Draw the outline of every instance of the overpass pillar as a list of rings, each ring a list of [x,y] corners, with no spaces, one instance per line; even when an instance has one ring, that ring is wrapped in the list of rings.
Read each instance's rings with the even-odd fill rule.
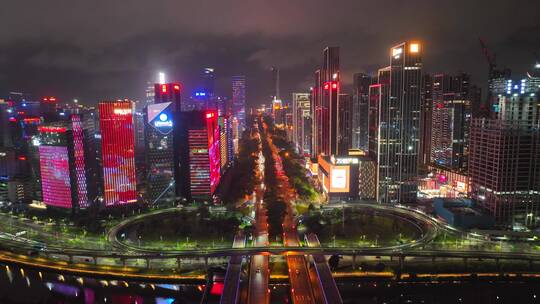
[[[531,258],[529,261],[529,270],[530,272],[533,268],[533,261]]]
[[[358,256],[354,255],[352,257],[352,269],[355,270],[356,270],[356,257]]]
[[[179,272],[181,269],[181,258],[179,257],[177,257],[176,261],[177,259],[177,268]]]
[[[400,272],[403,270],[405,262],[405,256],[401,255],[399,257],[399,268]]]
[[[205,263],[205,267],[207,270],[208,266],[208,259],[210,258],[206,257],[204,259]]]
[[[73,255],[69,254],[68,256],[69,260],[69,263],[73,263]]]
[[[94,263],[94,265],[97,265],[98,263],[98,257],[96,256],[93,257]]]
[[[469,269],[468,268],[468,259],[469,258],[465,257],[463,259],[465,270]]]
[[[146,264],[146,268],[149,269],[150,267],[150,258],[146,257],[148,258],[145,258]]]

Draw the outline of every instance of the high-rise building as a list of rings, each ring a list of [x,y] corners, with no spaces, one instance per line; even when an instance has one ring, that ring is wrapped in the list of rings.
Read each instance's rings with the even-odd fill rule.
[[[432,95],[433,79],[430,74],[424,74],[422,80],[421,103],[420,135],[419,162],[419,170],[423,173],[427,171],[427,169],[431,162],[431,147],[432,125],[432,121],[433,99]]]
[[[338,141],[338,111],[340,87],[339,54],[339,47],[328,47],[323,50],[323,63],[320,69],[315,72],[315,84],[312,91],[313,135],[313,157],[319,154],[332,155],[339,154]]]
[[[146,178],[145,173],[148,162],[146,161],[145,134],[145,130],[146,126],[144,117],[145,115],[146,108],[144,108],[140,111],[135,109],[134,116],[135,142],[135,159],[137,171],[137,185],[143,185]]]
[[[219,116],[218,120],[220,132],[220,162],[221,166],[220,169],[222,176],[231,164],[233,159],[234,155],[231,156],[230,153],[234,153],[232,150],[232,141],[230,121],[228,117]]]
[[[172,103],[172,107],[173,111],[186,111],[191,109],[186,109],[186,105],[183,104],[181,98],[181,85],[178,83],[166,83],[162,84],[154,84],[154,95],[155,101],[153,102],[157,104],[160,103]]]
[[[416,42],[405,42],[390,48],[390,67],[379,72],[379,82],[384,88],[388,82],[389,89],[388,94],[380,94],[379,124],[378,173],[379,187],[378,200],[385,203],[412,202],[416,200],[418,165],[421,91],[422,83],[422,49],[420,44]]]
[[[273,100],[280,100],[280,71],[279,67],[275,67],[275,66],[271,68],[272,74],[272,79],[273,83],[274,93],[272,97]]]
[[[297,150],[300,155],[310,155],[311,150],[312,134],[311,108],[310,101],[311,97],[309,93],[292,93],[292,110],[293,120],[292,124],[293,132],[293,141]]]
[[[40,105],[41,113],[41,117],[43,117],[44,121],[47,122],[54,122],[59,120],[58,111],[57,113],[58,107],[58,99],[55,97],[43,97]]]
[[[517,228],[537,226],[540,220],[540,159],[539,98],[540,90],[528,84],[531,78],[526,78],[515,83],[511,79],[506,79],[507,85],[504,92],[498,91],[490,93],[493,98],[492,111],[492,118],[473,118],[471,125],[469,161],[469,174],[471,185],[471,196],[479,205],[495,217],[498,224],[502,226]]]
[[[180,174],[181,184],[177,186],[182,196],[190,200],[194,199],[207,200],[211,199],[219,184],[221,176],[220,135],[217,113],[216,111],[193,111],[191,112],[183,112],[179,114],[180,147],[182,147],[180,153]]]
[[[246,112],[246,80],[245,76],[232,76],[232,112],[233,116],[237,118],[240,130],[242,130],[245,128]]]
[[[114,102],[103,102],[99,103],[99,108],[101,139],[102,153],[103,179],[104,188],[103,193],[104,203],[106,207],[129,204],[137,202],[137,184],[135,164],[135,138],[133,118],[133,110],[134,106],[131,101],[118,101]]]
[[[2,99],[0,99],[0,147],[12,147],[14,146],[13,142],[11,126],[13,122],[9,121],[14,119],[12,114],[14,110],[13,109],[13,103]]]
[[[174,130],[174,119],[173,104],[170,102],[148,105],[146,111],[144,118],[145,124],[146,151],[145,155],[147,167],[146,174],[146,198],[150,204],[170,204],[175,202],[176,196],[175,169]]]
[[[353,117],[352,108],[352,100],[351,95],[347,94],[339,94],[338,105],[338,112],[337,116],[338,120],[338,150],[339,155],[348,155],[348,150],[352,148],[352,115]]]
[[[387,94],[388,84],[382,82],[386,79],[381,75],[385,74],[383,70],[379,70],[377,80],[379,83],[370,85],[369,90],[368,125],[368,156],[374,160],[378,160],[379,154],[379,148],[383,146],[379,145],[380,140],[379,136],[380,124],[379,125],[381,110],[380,112],[381,100],[383,94]],[[385,90],[383,93],[383,89]]]
[[[203,91],[207,94],[209,98],[211,98],[215,96],[215,69],[211,67],[205,67],[203,70],[202,76],[203,80]]]
[[[362,73],[354,73],[353,78],[352,112],[352,148],[357,149],[368,150],[368,137],[369,132],[368,127],[369,99],[368,101],[369,90],[372,80],[369,75]]]
[[[40,137],[39,154],[43,202],[49,207],[61,208],[75,210],[88,208],[97,197],[96,163],[94,155],[93,135],[79,114],[73,114],[69,121],[47,124],[40,127]]]
[[[432,93],[433,108],[431,110],[432,114],[431,133],[431,149],[430,158],[431,162],[443,167],[460,171],[464,171],[467,167],[468,147],[469,127],[471,116],[471,101],[469,95],[469,75],[463,74],[452,76],[445,74],[438,74],[433,76]]]
[[[540,203],[540,178],[540,138],[538,128],[526,123],[480,118],[472,120],[471,129],[469,172],[471,184],[471,196],[479,205],[495,217],[498,224],[502,226],[538,226]]]

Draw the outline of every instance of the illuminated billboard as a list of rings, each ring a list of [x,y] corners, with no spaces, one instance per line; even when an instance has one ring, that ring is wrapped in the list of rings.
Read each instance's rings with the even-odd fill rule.
[[[72,201],[68,150],[66,146],[51,146],[41,145],[39,148],[42,190],[43,200],[46,205],[55,207],[66,208],[72,208]]]
[[[345,191],[347,188],[347,186],[348,168],[333,168],[332,167],[330,177],[331,175],[331,181],[330,185],[331,189],[336,190],[343,190]]]
[[[148,105],[147,110],[147,123],[163,134],[167,134],[172,131],[173,123],[172,106],[172,102],[163,102],[165,103],[160,103]]]
[[[104,193],[104,202],[106,207],[122,204],[133,203],[137,202],[136,184],[135,161],[134,148],[135,150],[135,137],[133,124],[132,105],[131,101],[124,101],[120,102],[103,102],[99,104],[101,134],[102,138],[102,150]]]
[[[350,190],[350,172],[351,168],[350,165],[335,165],[335,158],[325,157],[319,155],[318,160],[318,178],[325,192],[330,194],[335,193],[348,193]]]

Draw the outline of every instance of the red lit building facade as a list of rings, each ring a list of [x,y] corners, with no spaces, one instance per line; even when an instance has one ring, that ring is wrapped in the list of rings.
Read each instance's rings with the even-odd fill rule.
[[[133,103],[130,101],[118,101],[114,102],[101,102],[99,105],[100,123],[102,147],[103,177],[103,192],[104,203],[106,207],[136,203],[137,201],[135,162],[135,137],[133,121]]]
[[[181,154],[180,167],[181,174],[180,179],[182,184],[179,185],[180,195],[190,200],[195,199],[206,200],[211,198],[215,192],[220,181],[221,175],[221,157],[220,132],[217,111],[193,111],[189,112],[182,112],[178,121],[180,125],[180,152]]]

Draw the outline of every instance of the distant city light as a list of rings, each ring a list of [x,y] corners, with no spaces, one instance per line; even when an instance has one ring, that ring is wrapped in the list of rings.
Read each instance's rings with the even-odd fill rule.
[[[165,73],[161,72],[160,71],[158,75],[159,79],[158,77],[159,81],[159,84],[164,84],[166,80],[165,75]]]

